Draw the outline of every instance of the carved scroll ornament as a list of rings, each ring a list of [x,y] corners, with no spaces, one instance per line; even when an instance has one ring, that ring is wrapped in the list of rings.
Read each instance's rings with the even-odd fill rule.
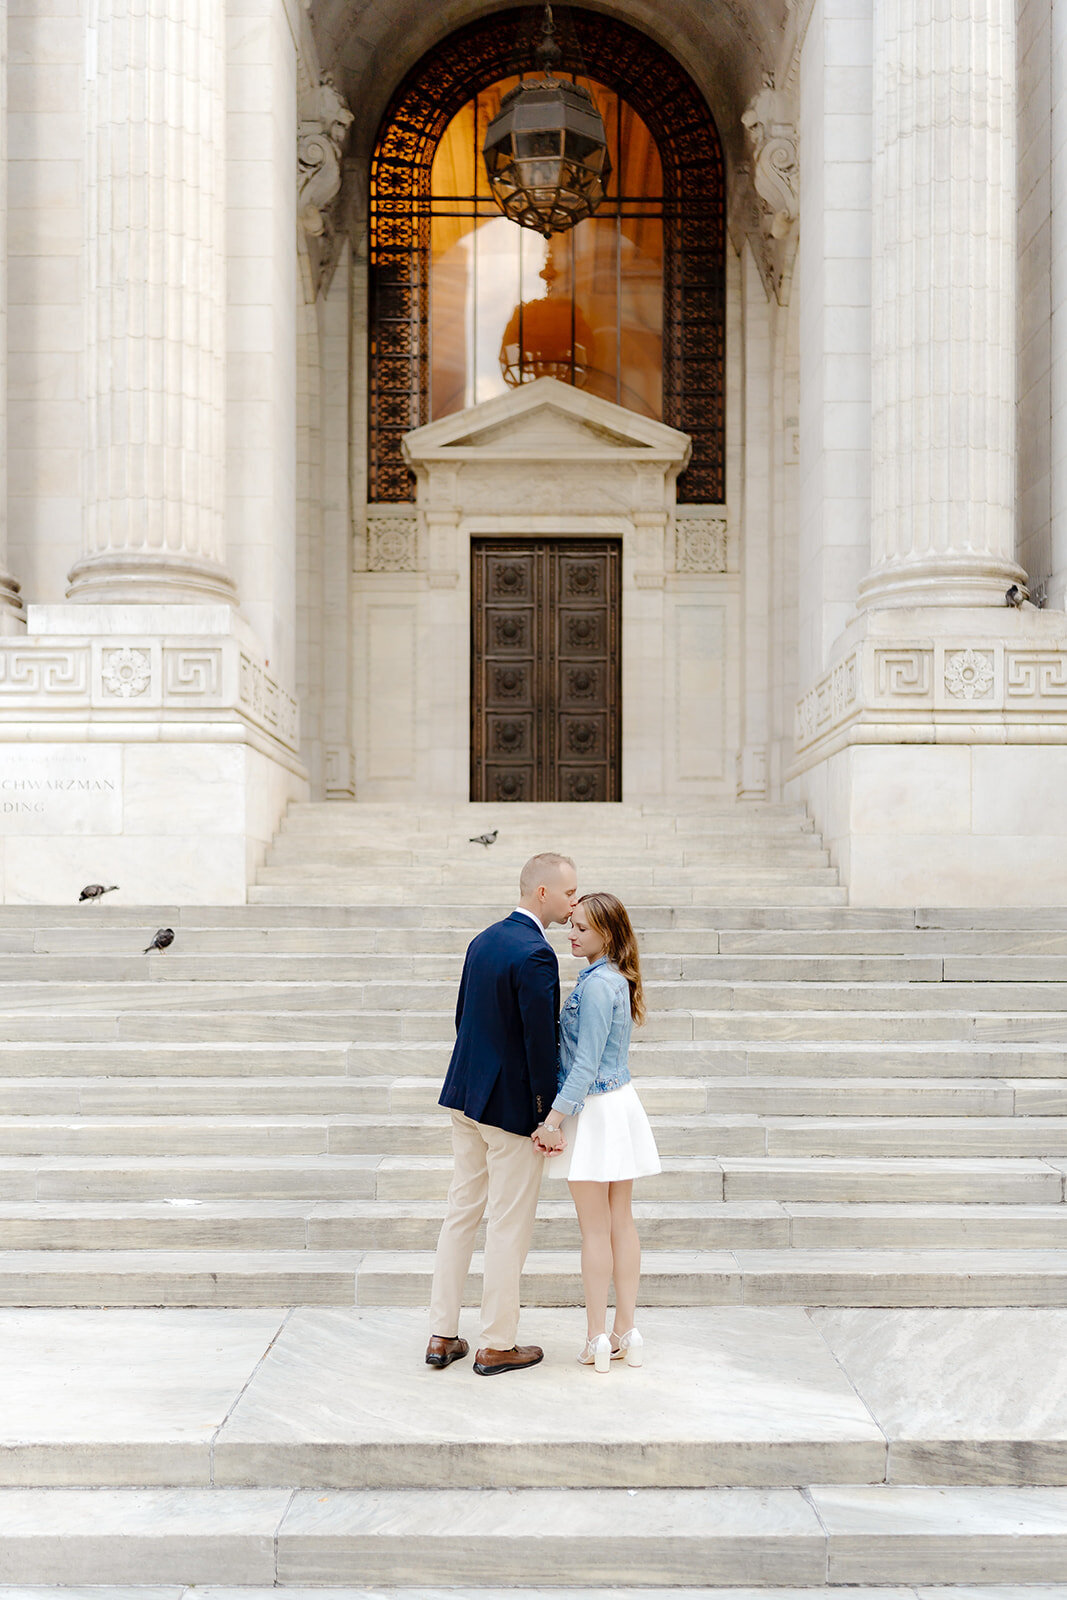
[[[342,176],[341,155],[354,116],[327,74],[304,104],[298,128],[298,214],[301,225],[308,234],[318,238],[328,231],[328,210],[340,190]]]
[[[799,212],[799,170],[796,133],[792,107],[787,96],[774,88],[773,79],[767,74],[763,87],[751,101],[741,120],[748,133],[752,151],[752,182],[768,214],[768,230],[774,239],[784,239],[790,232]]]

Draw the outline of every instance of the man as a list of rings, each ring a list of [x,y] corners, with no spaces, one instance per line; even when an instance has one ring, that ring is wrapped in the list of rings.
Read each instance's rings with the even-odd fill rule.
[[[456,1010],[457,1038],[439,1103],[451,1109],[454,1173],[437,1250],[431,1300],[427,1364],[442,1368],[468,1354],[468,1343],[458,1336],[459,1313],[478,1226],[487,1213],[481,1310],[483,1346],[476,1353],[474,1372],[487,1375],[523,1369],[543,1360],[541,1347],[516,1345],[521,1273],[531,1240],[546,1151],[562,1148],[562,1134],[541,1127],[556,1094],[559,964],[544,932],[553,922],[566,923],[577,900],[576,869],[569,857],[547,852],[534,857],[521,869],[519,905],[513,913],[475,938],[467,950]],[[542,1150],[530,1138],[536,1128]]]

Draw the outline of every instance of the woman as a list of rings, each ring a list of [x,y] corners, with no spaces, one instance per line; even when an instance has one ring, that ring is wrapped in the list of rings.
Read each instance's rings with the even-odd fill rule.
[[[640,1273],[640,1245],[632,1213],[633,1179],[661,1171],[655,1140],[631,1079],[627,1061],[633,1024],[643,1022],[645,1014],[637,942],[625,906],[612,894],[598,893],[582,896],[571,913],[571,951],[587,960],[561,1016],[559,1090],[543,1126],[551,1131],[562,1127],[566,1147],[548,1166],[551,1176],[567,1178],[576,1205],[582,1240],[582,1275],[588,1316],[587,1343],[578,1360],[607,1373],[610,1360],[625,1359],[630,1366],[641,1366],[644,1342],[634,1325]],[[606,1333],[608,1291],[614,1277],[616,1306],[613,1332]]]

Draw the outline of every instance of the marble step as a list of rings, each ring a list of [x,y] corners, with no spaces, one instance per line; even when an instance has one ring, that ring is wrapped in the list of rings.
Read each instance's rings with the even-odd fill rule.
[[[599,1584],[684,1587],[746,1584],[764,1595],[778,1585],[814,1591],[828,1584],[988,1584],[1067,1580],[1067,1489],[978,1486],[817,1485],[807,1491],[722,1488],[715,1490],[463,1490],[194,1490],[0,1490],[0,1581],[24,1584],[260,1584],[267,1587],[418,1586],[422,1595],[456,1586],[557,1586],[560,1577],[586,1591]]]
[[[265,1307],[304,1305],[423,1307],[428,1303],[433,1267],[432,1251],[398,1251],[49,1250],[0,1253],[0,1307],[122,1306]],[[642,1253],[642,1306],[778,1305],[866,1307],[1067,1306],[1067,1255],[1061,1250],[765,1250],[738,1247],[732,1250],[647,1250]],[[580,1306],[584,1304],[576,1243],[570,1249],[532,1251],[525,1261],[523,1306]],[[480,1255],[475,1254],[463,1304],[477,1307],[481,1296]]]
[[[1006,958],[1067,958],[1067,932],[977,927],[973,929],[903,928],[888,930],[854,928],[837,930],[817,929],[720,929],[717,934],[717,949],[724,955],[772,955],[839,956],[882,955],[892,957],[907,956],[978,957],[997,963]]]
[[[417,865],[383,870],[372,878],[355,868],[345,871],[343,864],[326,861],[313,865],[265,865],[258,870],[255,888],[259,890],[272,886],[306,886],[311,894],[322,888],[346,888],[358,904],[379,892],[386,903],[394,892],[406,899],[416,897],[441,904],[456,898],[475,898],[482,890],[491,903],[515,893],[513,872],[487,882],[464,867],[463,872]],[[741,864],[718,867],[680,867],[650,868],[629,873],[615,869],[610,890],[625,901],[661,896],[681,905],[713,904],[716,892],[745,891],[758,898],[778,890],[811,890],[836,888],[839,879],[835,868],[806,865],[786,866]]]
[[[621,1586],[576,1588],[509,1586],[506,1600],[1064,1600],[1060,1586],[1019,1584],[987,1586],[939,1585],[846,1586],[730,1588]],[[178,1584],[135,1587],[116,1585],[79,1585],[80,1600],[278,1600],[278,1588],[258,1588],[252,1585],[202,1585],[188,1588]],[[397,1587],[390,1585],[386,1600],[501,1600],[497,1587]],[[382,1589],[317,1587],[313,1590],[287,1591],[301,1594],[303,1600],[383,1600]],[[0,1600],[70,1600],[70,1589],[61,1586],[35,1585],[30,1596],[25,1589],[0,1584]]]
[[[928,1081],[937,1093],[937,1084],[955,1081],[1012,1080],[1023,1090],[1030,1081],[1039,1094],[1043,1081],[1067,1079],[1067,1047],[945,1039],[932,1046],[924,1037],[891,1048],[875,1041],[796,1039],[791,1041],[677,1040],[658,1043],[644,1039],[642,1029],[630,1053],[635,1077],[641,1085],[654,1078],[724,1080],[763,1079],[767,1084],[823,1078],[840,1090],[848,1080]],[[0,1042],[0,1080],[33,1078],[226,1078],[325,1077],[443,1079],[451,1047],[450,1041],[345,1040],[274,1043],[236,1038],[178,1043],[163,1038],[153,1043],[116,1039],[94,1042]]]
[[[143,953],[141,937],[148,938],[147,930],[130,949],[100,952],[85,941],[81,949],[67,953],[0,954],[0,1004],[7,985],[113,982],[349,982],[378,979],[395,983],[458,982],[466,945],[457,942],[452,949],[417,952],[401,947],[393,951],[342,952],[326,949],[304,952],[265,950],[239,952],[185,950]],[[645,951],[641,967],[646,984],[665,981],[856,983],[967,985],[979,990],[1009,984],[1041,985],[1043,990],[1067,980],[1067,956],[962,957],[914,954],[805,955],[801,953],[740,955],[684,950],[685,938],[679,934],[670,939],[675,950]],[[555,942],[564,980],[573,981],[581,966],[558,937]]]
[[[403,1204],[443,1204],[451,1176],[451,1159],[436,1155],[357,1155],[169,1156],[0,1156],[0,1202],[167,1201],[179,1206],[195,1201],[302,1200]],[[662,1173],[642,1179],[637,1197],[643,1202],[748,1204],[771,1202],[904,1204],[918,1202],[1058,1205],[1063,1202],[1067,1159],[906,1157],[902,1158],[749,1157],[726,1155],[716,1159],[696,1156],[664,1156]]]
[[[529,1489],[345,1490],[231,1489],[9,1489],[0,1491],[0,1581],[27,1584],[259,1584],[270,1588],[415,1585],[424,1597],[439,1588],[558,1585],[561,1576],[580,1590],[600,1585],[681,1586],[748,1585],[763,1594],[785,1584],[815,1593],[823,1585],[1061,1582],[1067,1578],[1067,1490],[1062,1488],[860,1485],[786,1489]]]
[[[410,898],[403,904],[389,903],[325,906],[308,902],[282,905],[186,906],[156,902],[139,903],[123,889],[99,903],[0,907],[0,937],[26,939],[40,932],[141,929],[146,923],[207,932],[248,931],[271,934],[328,929],[473,929],[481,928],[495,915],[506,915],[515,901],[511,885],[498,902],[487,903],[485,896],[433,906]],[[873,908],[835,904],[831,906],[764,905],[672,906],[646,894],[636,904],[643,929],[708,929],[737,933],[858,935],[939,935],[1033,937],[1067,933],[1067,907]]]
[[[524,859],[544,848],[546,832],[544,826],[516,827],[497,819],[497,840],[487,848],[478,843],[478,836],[448,820],[431,830],[417,831],[399,824],[387,827],[329,826],[328,820],[313,826],[288,818],[274,838],[274,847],[301,844],[360,852],[367,863],[373,866],[376,853],[453,861],[482,860],[488,870],[499,870],[502,860]],[[658,859],[674,859],[686,853],[727,852],[732,848],[754,852],[787,849],[822,850],[822,841],[813,828],[800,828],[788,819],[778,824],[759,823],[730,827],[715,827],[684,833],[666,831],[643,822],[616,825],[601,832],[577,829],[551,830],[558,842],[565,833],[565,847],[576,857],[601,862],[610,861],[612,844],[617,842],[621,859],[639,862],[653,854]]]
[[[361,803],[303,802],[291,805],[279,831],[286,833],[325,831],[333,835],[351,834],[374,839],[408,838],[428,842],[446,836],[463,842],[494,827],[535,849],[544,849],[546,836],[565,828],[569,840],[597,845],[609,836],[644,837],[652,841],[705,835],[750,833],[771,836],[784,832],[814,833],[814,823],[802,808],[785,805],[778,810],[752,809],[747,805],[705,807],[688,811],[638,809],[623,805],[574,807],[540,803],[536,808],[510,803],[500,806],[439,807],[421,810],[404,806],[373,808]]]
[[[818,886],[807,882],[759,885],[759,891],[749,878],[734,886],[717,883],[706,888],[689,889],[681,885],[670,892],[671,906],[663,906],[663,892],[659,897],[663,925],[679,925],[678,912],[691,907],[717,923],[730,908],[751,917],[753,904],[775,908],[775,920],[781,916],[781,908],[845,907],[848,893],[843,887]],[[248,905],[255,908],[278,907],[300,908],[305,912],[314,907],[345,907],[350,913],[362,907],[371,912],[375,921],[382,920],[383,907],[409,905],[412,891],[403,885],[365,888],[353,882],[302,878],[275,883],[258,881],[248,887]],[[432,913],[446,916],[456,902],[456,893],[442,886],[418,895],[422,916],[433,926]],[[655,893],[644,888],[637,894],[613,884],[613,891],[625,899],[632,918],[647,924],[646,906],[655,905]]]
[[[161,1201],[96,1202],[0,1202],[0,1250],[320,1250],[426,1251],[435,1248],[444,1212],[443,1203],[328,1202],[311,1199],[209,1201],[180,1204]],[[809,1251],[879,1249],[1053,1250],[1067,1247],[1067,1207],[1063,1204],[908,1204],[759,1202],[725,1203],[635,1202],[644,1248],[660,1250],[704,1249],[800,1249]],[[575,1212],[570,1199],[541,1199],[533,1243],[537,1250],[572,1248],[576,1240]]]
[[[454,1011],[338,1009],[192,1009],[189,1004],[160,1005],[164,995],[156,987],[150,1005],[119,1011],[107,1008],[103,994],[97,998],[98,1009],[74,1008],[65,1012],[49,1007],[0,1014],[0,1045],[137,1043],[222,1045],[228,1043],[309,1046],[315,1044],[428,1045],[448,1056],[454,1039]],[[641,1045],[694,1042],[699,1047],[716,1043],[738,1049],[752,1042],[767,1046],[814,1045],[827,1051],[836,1043],[882,1043],[890,1036],[896,1045],[938,1042],[1054,1046],[1064,1038],[1063,1013],[859,1010],[840,1007],[830,1011],[678,1010],[653,1012],[641,1031]]]
[[[996,930],[970,932],[913,929],[873,932],[856,929],[829,932],[808,929],[739,931],[709,927],[639,927],[635,930],[644,956],[801,958],[920,960],[949,956],[986,958],[995,963],[1002,957],[1067,959],[1067,933]],[[461,957],[471,941],[503,906],[483,908],[481,919],[466,926],[414,927],[380,926],[178,927],[178,940],[165,956],[168,963],[193,956],[266,957],[322,955],[343,957],[371,955]],[[0,930],[0,957],[76,956],[139,958],[159,922],[149,912],[132,926],[103,924]],[[565,929],[553,926],[548,938],[562,958],[570,955]]]
[[[167,1485],[249,1489],[420,1488],[447,1485],[459,1457],[468,1494],[492,1487],[784,1487],[829,1483],[999,1485],[1067,1482],[1062,1380],[1066,1312],[1060,1308],[641,1307],[646,1360],[639,1372],[619,1365],[602,1377],[575,1363],[583,1325],[575,1308],[529,1307],[520,1334],[544,1347],[543,1364],[494,1389],[490,1404],[469,1359],[440,1374],[425,1366],[426,1309],[362,1307],[118,1309],[0,1309],[0,1339],[7,1359],[0,1380],[0,1487]],[[477,1338],[477,1314],[466,1314],[460,1324]]]
[[[649,1305],[789,1305],[864,1307],[1067,1306],[1067,1258],[1061,1250],[768,1250],[736,1248],[731,1251],[645,1251],[642,1258],[642,1303]],[[358,1305],[427,1305],[433,1268],[432,1252],[366,1252],[359,1263],[356,1296]],[[579,1305],[583,1303],[577,1260],[568,1252],[530,1252],[524,1274],[524,1305]],[[482,1286],[475,1256],[464,1304],[478,1305]]]
[[[281,825],[280,833],[324,832],[365,837],[369,840],[402,838],[427,842],[447,836],[463,842],[493,826],[499,826],[505,838],[521,841],[533,848],[543,848],[547,832],[557,833],[564,824],[568,837],[594,846],[614,834],[663,842],[678,838],[753,833],[772,837],[781,833],[814,833],[814,822],[799,807],[778,812],[752,812],[742,807],[675,814],[666,808],[656,814],[625,808],[586,816],[574,810],[555,813],[546,808],[543,815],[530,810],[517,815],[512,804],[465,813],[436,807],[420,814],[403,808],[371,815],[360,804],[350,807],[326,801],[320,809],[308,809],[308,802],[291,806]]]
[[[294,1250],[337,1251],[435,1249],[444,1213],[444,1205],[371,1202],[331,1203],[306,1199],[302,1201],[232,1201],[179,1205],[162,1202],[96,1203],[0,1203],[0,1250]],[[790,1218],[782,1204],[636,1203],[644,1246],[655,1249],[731,1248],[743,1244],[758,1248],[787,1248],[790,1243]],[[573,1204],[568,1196],[540,1201],[534,1240],[536,1249],[573,1249],[578,1238]],[[1032,1208],[1029,1233],[1021,1224],[1011,1233],[1008,1214],[1019,1208],[1004,1207],[1000,1233],[1010,1238],[1010,1247],[1045,1248],[1061,1239],[1060,1219],[1067,1230],[1067,1207]],[[904,1207],[899,1222],[901,1235],[910,1235]],[[959,1237],[974,1242],[971,1231],[960,1228]]]
[[[717,1082],[744,1094],[746,1084],[805,1095],[810,1081],[827,1081],[836,1093],[847,1094],[850,1080],[865,1095],[868,1084],[887,1081],[920,1093],[927,1084],[936,1104],[950,1106],[937,1098],[958,1082],[966,1093],[991,1079],[999,1110],[1007,1085],[1025,1098],[1030,1113],[1053,1110],[1060,1104],[1057,1080],[1067,1080],[1067,1047],[946,1039],[933,1046],[924,1037],[890,1048],[877,1041],[795,1039],[791,1041],[679,1040],[655,1043],[638,1036],[630,1058],[641,1089],[654,1080],[705,1080],[711,1095]],[[102,1042],[0,1042],[0,1083],[43,1077],[84,1079],[99,1082],[121,1078],[209,1080],[213,1078],[269,1081],[298,1074],[302,1083],[318,1077],[441,1082],[452,1046],[445,1038],[429,1042],[382,1040],[275,1043],[238,1039],[176,1043],[165,1038],[153,1043],[114,1039]],[[1046,1084],[1054,1100],[1043,1098]]]
[[[254,1117],[250,1115],[78,1116],[76,1120],[51,1116],[0,1116],[0,1156],[85,1154],[94,1156],[231,1154],[236,1156],[365,1155],[447,1155],[452,1146],[449,1118],[439,1109],[427,1114],[360,1113],[344,1115]],[[694,1116],[653,1118],[657,1142],[662,1156],[686,1156],[765,1153],[768,1138],[762,1125],[752,1116]]]
[[[492,916],[488,911],[482,924],[462,928],[330,927],[178,929],[179,938],[165,956],[169,966],[173,961],[222,957],[246,960],[320,956],[336,958],[384,956],[392,957],[462,959],[468,945]],[[50,957],[140,958],[154,929],[140,928],[61,928],[24,933],[0,933],[1,957]],[[637,935],[643,953],[654,956],[717,956],[722,935],[713,929],[641,929]],[[570,958],[565,928],[552,927],[548,938],[562,959]],[[801,931],[796,937],[800,942],[806,937]],[[790,953],[804,954],[799,948]]]
[[[921,1149],[926,1156],[1050,1156],[1067,1158],[1067,1117],[1018,1116],[1012,1117],[886,1117],[868,1118],[828,1117],[768,1118],[764,1123],[767,1154],[774,1156],[830,1156],[839,1155],[885,1157],[905,1156]]]
[[[393,871],[401,882],[413,882],[420,872],[424,882],[490,881],[499,889],[516,884],[529,849],[509,839],[486,856],[478,845],[450,840],[435,848],[351,841],[332,835],[309,836],[290,834],[277,837],[266,854],[266,867],[293,869],[318,877],[333,869],[371,882],[388,880]],[[716,881],[723,871],[751,870],[806,871],[810,868],[831,870],[829,853],[813,835],[798,835],[795,842],[754,837],[724,838],[718,843],[695,842],[665,847],[619,840],[617,852],[608,847],[574,850],[579,880],[590,886],[617,881],[650,885],[664,881],[662,873],[680,877],[689,871],[705,875],[697,881]]]
[[[198,982],[175,977],[170,981],[0,982],[0,1018],[40,1012],[142,1012],[169,1007],[237,1011],[250,1006],[259,1012],[433,1012],[453,1018],[445,1036],[454,1032],[454,1009],[459,963],[449,979],[298,981],[219,981],[207,973]],[[826,982],[782,979],[719,981],[710,979],[653,980],[646,985],[651,1024],[682,1013],[762,1013],[769,1019],[796,1012],[837,1013],[877,1012],[907,1016],[922,1011],[959,1015],[963,1020],[979,1014],[1018,1013],[1038,1017],[1062,1015],[1067,1009],[1067,983],[917,982]],[[569,975],[564,976],[564,993],[568,992]]]
[[[0,1155],[251,1155],[447,1155],[451,1147],[449,1119],[439,1110],[391,1112],[384,1110],[341,1114],[259,1116],[208,1114],[34,1116],[0,1116]],[[762,1117],[751,1114],[692,1112],[685,1115],[652,1115],[652,1124],[662,1156],[905,1157],[920,1149],[926,1157],[1053,1157],[1067,1160],[1067,1118],[1015,1116],[833,1116]]]
[[[425,954],[408,951],[355,953],[262,951],[242,953],[168,951],[145,954],[139,949],[104,954],[87,948],[67,954],[0,955],[0,1005],[8,985],[112,982],[351,982],[370,979],[407,983],[442,982],[458,985],[466,946]],[[665,981],[717,981],[941,983],[948,974],[949,959],[938,956],[822,956],[788,955],[728,956],[679,950],[642,954],[642,975],[646,984]],[[1011,976],[1014,982],[1057,981],[1052,968],[1058,961],[1062,982],[1067,976],[1067,956],[1061,958],[1031,958],[1020,958]],[[561,977],[571,983],[584,964],[560,949]],[[1003,982],[992,963],[985,981]]]
[[[438,1103],[444,1062],[428,1058],[425,1074],[406,1076],[305,1075],[225,1076],[221,1068],[216,1076],[84,1076],[8,1076],[0,1057],[0,1117],[94,1115],[153,1116],[324,1115],[433,1113]],[[640,1072],[639,1093],[650,1115],[841,1116],[1003,1117],[1067,1115],[1067,1080],[1003,1081],[992,1079],[866,1079],[751,1077],[653,1077]],[[107,1059],[99,1062],[102,1073],[111,1067]]]

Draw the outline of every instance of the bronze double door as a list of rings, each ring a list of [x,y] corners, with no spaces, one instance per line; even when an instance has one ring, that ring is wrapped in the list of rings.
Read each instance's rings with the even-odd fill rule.
[[[543,539],[476,539],[472,546],[472,686],[471,799],[481,801],[616,801],[621,799],[621,541]]]

